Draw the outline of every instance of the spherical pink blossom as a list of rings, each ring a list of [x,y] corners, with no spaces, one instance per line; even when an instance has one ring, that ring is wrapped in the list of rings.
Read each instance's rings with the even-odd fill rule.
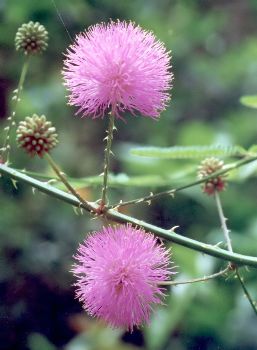
[[[70,92],[69,103],[79,107],[78,113],[82,112],[83,116],[102,117],[110,110],[117,117],[121,117],[121,113],[127,110],[133,114],[137,111],[147,117],[157,118],[162,110],[166,107],[169,97],[168,91],[171,87],[172,74],[170,70],[170,57],[163,44],[155,38],[153,34],[144,30],[131,22],[111,22],[107,24],[102,23],[91,27],[85,32],[77,36],[74,44],[70,46],[66,54],[63,73],[66,86]]]
[[[133,228],[130,224],[114,226],[104,227],[102,231],[93,233],[87,237],[85,241],[78,249],[78,253],[75,257],[78,262],[73,268],[73,272],[78,279],[75,285],[77,287],[76,294],[79,299],[83,302],[83,306],[90,315],[99,317],[105,321],[113,327],[124,327],[132,331],[133,327],[149,321],[149,317],[153,304],[157,304],[162,303],[163,295],[163,289],[159,286],[160,282],[167,280],[172,273],[169,264],[169,251],[164,248],[163,244],[159,244],[153,234],[147,233],[143,230],[139,228]]]

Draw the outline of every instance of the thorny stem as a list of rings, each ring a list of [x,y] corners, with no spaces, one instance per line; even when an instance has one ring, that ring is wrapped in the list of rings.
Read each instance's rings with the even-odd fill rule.
[[[256,315],[257,315],[256,302],[254,301],[253,300],[250,295],[246,287],[243,279],[239,273],[238,268],[236,270],[236,274],[239,281],[244,292],[246,297],[251,305]]]
[[[106,207],[106,209],[110,209],[129,205],[152,201],[164,196],[169,196],[167,195],[173,196],[178,192],[205,182],[220,175],[226,174],[230,171],[240,167],[251,162],[255,160],[257,160],[257,156],[255,155],[253,156],[247,156],[243,159],[237,162],[229,164],[225,166],[220,170],[215,172],[210,175],[198,180],[192,182],[186,185],[181,186],[170,190],[148,195],[148,196],[138,198],[128,201],[112,205]]]
[[[106,207],[107,199],[108,178],[110,163],[110,161],[111,149],[113,137],[113,132],[115,127],[114,124],[115,116],[113,112],[112,111],[109,115],[109,122],[108,126],[107,135],[104,140],[107,140],[107,143],[106,147],[104,151],[104,167],[103,180],[102,197],[100,206],[101,210]]]
[[[22,67],[20,78],[18,84],[17,89],[14,90],[14,94],[12,98],[13,102],[14,100],[13,110],[12,110],[10,115],[7,120],[8,121],[8,125],[9,126],[5,127],[6,133],[2,148],[1,149],[1,155],[3,159],[4,162],[6,157],[6,161],[7,165],[9,163],[10,147],[9,143],[11,128],[11,127],[16,125],[14,119],[16,115],[17,109],[17,107],[20,101],[20,98],[23,87],[28,69],[30,56],[28,55],[25,60]]]
[[[65,186],[69,191],[71,193],[80,201],[80,203],[84,205],[84,207],[91,211],[91,210],[95,210],[94,209],[90,204],[90,203],[83,199],[80,195],[71,185],[66,178],[64,174],[60,169],[48,152],[44,156],[47,160],[50,165],[56,174],[63,183]]]
[[[233,250],[230,237],[228,228],[226,223],[227,219],[224,215],[223,210],[221,203],[220,197],[218,191],[215,191],[215,199],[221,224],[221,225],[226,242],[228,249],[231,252],[233,252]]]
[[[105,211],[104,214],[107,219],[120,223],[130,223],[135,227],[143,227],[146,231],[154,233],[157,236],[194,250],[240,265],[252,266],[257,268],[257,257],[248,256],[236,253],[232,253],[218,247],[203,243],[175,233],[173,229],[167,230],[151,224],[118,212],[119,211],[111,209]],[[99,207],[99,204],[91,202],[82,202],[75,196],[60,190],[48,184],[35,179],[9,167],[4,164],[0,164],[0,173],[4,174],[12,179],[25,183],[38,190],[73,206],[78,207],[87,211],[94,215],[95,217],[99,217],[98,211]]]
[[[233,250],[230,237],[229,234],[229,230],[227,226],[227,218],[225,218],[219,194],[216,190],[215,193],[215,199],[218,211],[222,229],[224,234],[228,249],[233,254]],[[239,268],[235,266],[236,275],[246,296],[256,315],[257,315],[257,311],[256,304],[253,300],[248,291],[242,277],[241,276],[239,272]]]
[[[175,286],[183,284],[189,284],[199,282],[204,282],[215,278],[224,275],[232,269],[231,265],[229,263],[228,266],[224,269],[216,273],[206,276],[189,280],[185,281],[165,281],[158,283],[161,285]]]

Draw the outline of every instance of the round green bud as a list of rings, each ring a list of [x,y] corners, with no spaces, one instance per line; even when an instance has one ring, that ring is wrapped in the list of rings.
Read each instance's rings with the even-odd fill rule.
[[[48,33],[43,25],[38,22],[34,22],[30,21],[29,23],[23,24],[18,30],[15,37],[15,44],[16,50],[23,51],[24,55],[34,54],[32,55],[38,54],[45,50],[48,44]]]
[[[35,114],[31,117],[26,117],[25,120],[20,122],[17,129],[16,134],[16,139],[19,147],[24,149],[26,152],[32,156],[38,155],[39,157],[43,157],[44,154],[48,152],[56,146],[58,142],[58,136],[55,129],[50,121],[47,121],[45,115],[39,116]]]

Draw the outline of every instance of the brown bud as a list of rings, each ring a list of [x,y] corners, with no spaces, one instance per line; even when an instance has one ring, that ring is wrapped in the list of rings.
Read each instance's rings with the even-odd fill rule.
[[[207,158],[201,162],[200,166],[198,168],[198,177],[199,179],[203,179],[218,171],[222,169],[224,165],[223,161],[213,157],[209,158]],[[226,183],[225,179],[225,175],[219,175],[215,177],[210,179],[209,179],[204,183],[202,188],[204,192],[210,195],[214,194],[216,190],[217,191],[220,192],[224,190],[225,188]]]

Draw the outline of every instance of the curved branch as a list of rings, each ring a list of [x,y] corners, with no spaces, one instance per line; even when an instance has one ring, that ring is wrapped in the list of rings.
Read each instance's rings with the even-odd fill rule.
[[[248,256],[235,253],[210,245],[176,234],[173,230],[166,230],[129,216],[122,214],[113,209],[104,212],[104,216],[109,219],[119,223],[130,223],[135,226],[140,226],[146,230],[151,232],[158,236],[167,240],[189,248],[215,257],[241,265],[245,265],[252,266],[257,268],[257,257]],[[58,189],[50,185],[37,180],[13,169],[3,164],[0,164],[0,173],[4,174],[13,179],[26,183],[35,188],[51,196],[61,200],[71,205],[82,208],[94,215],[98,215],[96,213],[100,206],[96,203],[88,202],[88,208],[74,196]]]
[[[224,275],[231,270],[233,269],[229,263],[228,266],[224,269],[216,273],[198,278],[190,279],[192,280],[180,281],[164,281],[159,283],[160,285],[175,286],[185,284],[189,284],[201,282],[205,282],[209,280],[214,279],[216,278]]]
[[[166,191],[155,193],[156,194],[151,193],[150,195],[143,197],[138,198],[128,201],[121,202],[117,204],[112,205],[105,207],[108,209],[112,209],[112,208],[125,206],[133,204],[137,204],[154,200],[158,199],[164,196],[172,196],[172,197],[178,192],[191,187],[204,183],[209,180],[218,176],[223,175],[229,172],[230,171],[238,168],[255,160],[257,160],[257,155],[252,155],[254,156],[248,156],[237,162],[225,165],[223,168],[211,174],[210,175],[194,181],[185,185]]]

